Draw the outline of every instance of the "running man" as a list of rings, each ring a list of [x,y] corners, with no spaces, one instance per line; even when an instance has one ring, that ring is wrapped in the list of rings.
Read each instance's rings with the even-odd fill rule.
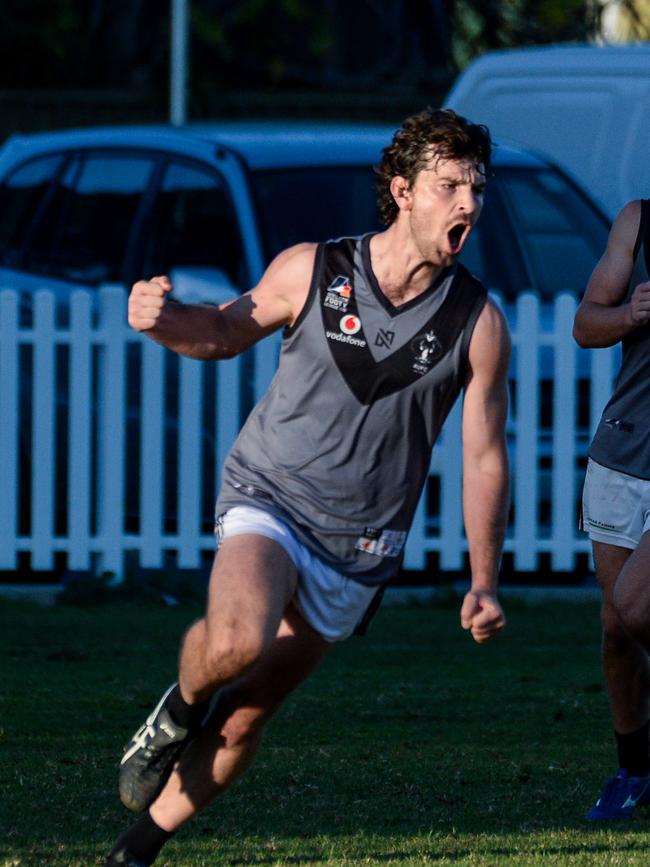
[[[429,469],[432,446],[454,402],[464,388],[463,449],[464,514],[473,580],[462,605],[461,622],[479,644],[497,635],[505,623],[496,595],[497,573],[505,530],[508,501],[508,470],[505,437],[510,342],[505,320],[480,283],[455,261],[480,214],[491,155],[489,132],[447,110],[427,110],[406,120],[385,151],[378,172],[379,206],[386,231],[319,244],[303,243],[280,253],[253,290],[221,308],[167,303],[173,288],[165,276],[134,284],[129,303],[129,324],[176,352],[207,360],[233,357],[276,329],[285,328],[279,368],[267,394],[250,415],[224,464],[222,489],[216,505],[218,550],[211,575],[206,616],[191,626],[182,643],[179,679],[135,734],[122,760],[119,791],[126,806],[143,814],[119,839],[106,862],[107,867],[150,865],[171,835],[236,780],[252,762],[266,724],[291,692],[318,666],[334,643],[364,629],[379,602],[384,584],[398,572],[409,527]]]
[[[650,200],[629,202],[615,219],[604,255],[594,271],[575,317],[574,337],[582,347],[607,347],[622,341],[622,363],[613,394],[604,411],[590,448],[583,497],[582,525],[592,542],[596,574],[602,593],[602,659],[617,747],[619,770],[606,783],[598,801],[585,817],[592,821],[631,818],[636,808],[650,802],[650,773],[648,724],[650,624],[650,440],[648,433],[650,399]]]

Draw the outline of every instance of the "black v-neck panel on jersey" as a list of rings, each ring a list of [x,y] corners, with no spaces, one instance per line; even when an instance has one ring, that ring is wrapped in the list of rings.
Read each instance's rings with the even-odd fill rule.
[[[367,279],[372,292],[379,304],[390,316],[394,317],[411,309],[422,303],[439,288],[455,266],[444,268],[424,292],[400,305],[394,305],[387,297],[380,287],[372,267],[370,248],[370,242],[376,233],[372,233],[361,237],[361,256]]]

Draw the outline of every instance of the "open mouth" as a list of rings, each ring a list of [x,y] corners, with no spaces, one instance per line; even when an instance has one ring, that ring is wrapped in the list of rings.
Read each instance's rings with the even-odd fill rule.
[[[468,224],[464,223],[456,223],[448,232],[448,239],[450,251],[453,255],[459,253],[470,228]]]

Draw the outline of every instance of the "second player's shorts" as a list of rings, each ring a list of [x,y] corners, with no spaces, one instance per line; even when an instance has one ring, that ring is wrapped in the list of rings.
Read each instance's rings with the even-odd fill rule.
[[[583,491],[581,529],[585,530],[592,540],[624,548],[635,549],[644,533],[650,530],[650,481],[642,479],[609,469],[589,459]]]
[[[380,599],[381,588],[364,585],[338,572],[318,558],[296,538],[289,526],[275,516],[259,508],[247,506],[235,506],[217,517],[215,530],[218,546],[229,537],[244,534],[257,534],[274,540],[282,546],[294,564],[298,573],[297,587],[293,602],[311,627],[330,642],[342,640],[359,630],[360,625],[369,619]]]

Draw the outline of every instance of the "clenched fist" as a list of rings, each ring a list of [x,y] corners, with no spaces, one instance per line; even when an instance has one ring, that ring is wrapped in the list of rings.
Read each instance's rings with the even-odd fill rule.
[[[471,631],[472,636],[477,643],[482,643],[498,635],[505,625],[505,616],[495,595],[486,592],[476,591],[470,591],[465,595],[461,613],[461,624],[463,628]]]
[[[138,281],[132,288],[128,303],[128,322],[135,331],[144,331],[152,329],[157,325],[166,302],[167,296],[172,290],[172,284],[167,276],[158,276],[146,281]]]

